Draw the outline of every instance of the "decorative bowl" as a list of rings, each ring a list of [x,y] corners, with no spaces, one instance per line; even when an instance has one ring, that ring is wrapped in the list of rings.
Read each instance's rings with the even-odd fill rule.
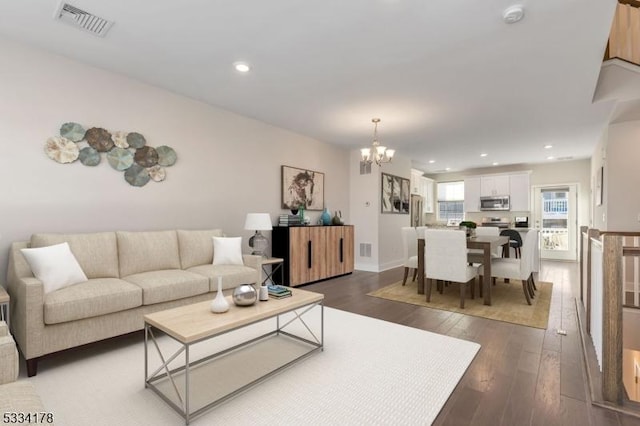
[[[250,284],[244,284],[239,286],[234,289],[232,297],[234,302],[237,306],[247,306],[252,305],[256,302],[257,298],[257,292],[254,286]]]

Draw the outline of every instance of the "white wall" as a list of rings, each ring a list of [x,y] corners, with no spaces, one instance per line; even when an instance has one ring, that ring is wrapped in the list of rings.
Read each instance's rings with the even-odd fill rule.
[[[350,211],[355,229],[355,269],[376,272],[393,268],[401,265],[403,254],[400,230],[401,227],[410,225],[410,216],[405,214],[381,214],[381,173],[386,173],[410,179],[410,160],[400,155],[395,156],[392,163],[387,163],[381,166],[372,165],[371,174],[360,175],[359,163],[360,155],[359,151],[355,150],[351,153],[350,191],[351,195]],[[368,258],[359,256],[359,248],[361,243],[368,243],[372,245],[372,256]]]
[[[0,39],[0,143],[4,151],[0,158],[1,204],[0,213],[0,277],[5,274],[9,244],[14,240],[27,240],[35,232],[89,232],[101,230],[146,230],[176,228],[202,228],[221,227],[229,235],[251,236],[251,232],[243,230],[246,212],[270,212],[274,224],[281,211],[281,164],[325,172],[325,205],[331,210],[341,210],[346,223],[350,223],[349,180],[349,151],[254,120],[115,74],[6,40]],[[105,161],[94,169],[77,163],[63,165],[50,160],[42,150],[47,137],[57,135],[60,124],[74,120],[88,127],[97,126],[111,130],[136,131],[143,134],[151,146],[170,145],[178,152],[178,162],[167,170],[167,180],[160,183],[151,182],[142,188],[133,187],[124,181],[123,174],[112,169]],[[321,212],[309,212],[314,223]]]
[[[379,259],[378,252],[378,214],[380,207],[379,193],[378,188],[380,176],[373,165],[371,174],[360,174],[359,161],[361,153],[357,150],[353,150],[350,156],[350,209],[355,235],[355,269],[374,272],[378,272],[378,263]],[[371,244],[371,257],[360,256],[360,244]]]
[[[640,187],[640,121],[630,121],[609,126],[605,154],[605,171],[604,188],[607,207],[607,221],[603,230],[615,231],[634,232],[640,231],[640,223],[637,218],[640,213],[640,197],[637,192]]]
[[[592,214],[592,220],[590,227],[601,230],[606,230],[608,215],[607,209],[609,204],[607,200],[609,193],[608,187],[610,178],[608,175],[610,168],[606,166],[606,153],[608,141],[608,131],[605,131],[601,139],[594,150],[591,160],[591,166],[590,170],[592,190],[591,204]],[[603,171],[604,175],[602,185],[603,197],[602,204],[596,206],[596,199],[597,195],[596,186],[596,182],[597,176],[600,172],[600,167],[604,167]]]
[[[380,195],[382,188],[382,182],[380,173],[377,184],[378,200],[377,211],[380,219],[378,224],[379,244],[379,270],[381,271],[390,269],[399,266],[403,264],[403,253],[401,231],[401,227],[410,226],[410,214],[381,214],[381,199]],[[396,155],[392,163],[386,164],[379,168],[379,172],[398,176],[403,178],[410,179],[411,169],[411,161],[401,155]]]

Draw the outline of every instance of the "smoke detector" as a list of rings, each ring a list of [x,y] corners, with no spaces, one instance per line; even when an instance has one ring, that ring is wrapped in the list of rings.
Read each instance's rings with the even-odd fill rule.
[[[61,21],[99,37],[104,37],[115,22],[102,18],[80,9],[61,0],[54,15],[54,19]]]
[[[515,23],[521,20],[524,16],[524,10],[523,6],[519,5],[515,5],[507,8],[503,13],[503,19],[505,23],[510,24]]]

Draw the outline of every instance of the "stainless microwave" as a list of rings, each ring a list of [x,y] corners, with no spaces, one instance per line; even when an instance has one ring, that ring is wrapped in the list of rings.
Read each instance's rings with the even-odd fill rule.
[[[480,211],[506,211],[510,210],[510,201],[509,196],[487,196],[483,197],[480,197]]]

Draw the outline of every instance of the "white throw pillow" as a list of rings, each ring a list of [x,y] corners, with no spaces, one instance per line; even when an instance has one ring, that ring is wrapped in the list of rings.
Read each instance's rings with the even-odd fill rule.
[[[227,265],[231,264],[236,265],[244,265],[241,248],[242,242],[242,237],[213,237],[213,265],[220,265],[224,264]]]
[[[67,242],[63,243],[39,248],[26,248],[21,250],[33,273],[43,284],[45,294],[81,282],[87,281],[87,278],[72,252]]]

